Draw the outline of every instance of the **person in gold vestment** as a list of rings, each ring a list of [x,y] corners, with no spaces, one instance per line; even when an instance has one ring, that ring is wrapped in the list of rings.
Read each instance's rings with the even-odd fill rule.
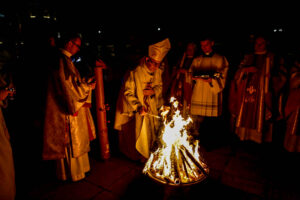
[[[78,181],[85,178],[86,174],[90,169],[88,153],[90,150],[90,141],[96,138],[94,122],[90,110],[89,106],[91,102],[91,97],[92,91],[95,87],[95,83],[92,78],[88,80],[83,79],[70,58],[80,50],[81,44],[81,39],[80,35],[74,34],[68,34],[65,38],[60,49],[60,54],[57,63],[57,68],[54,67],[49,77],[46,101],[46,105],[44,129],[43,160],[56,160],[57,164],[57,178],[61,180],[71,179],[73,181]]]
[[[244,140],[252,141],[259,144],[265,142],[270,143],[272,142],[273,126],[277,116],[276,111],[278,95],[273,91],[280,91],[282,84],[279,82],[285,82],[285,77],[280,78],[282,75],[281,71],[285,70],[283,66],[283,59],[267,49],[267,39],[263,36],[257,36],[255,40],[253,52],[246,54],[240,63],[239,68],[236,72],[233,80],[231,86],[229,98],[229,107],[232,117],[232,121],[235,133],[241,141],[246,141]],[[276,79],[280,80],[282,81],[276,81]]]

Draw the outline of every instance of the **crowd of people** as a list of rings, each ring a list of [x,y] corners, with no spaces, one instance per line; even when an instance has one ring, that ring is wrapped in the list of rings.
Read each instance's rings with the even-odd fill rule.
[[[179,102],[183,117],[191,116],[193,120],[193,127],[189,133],[208,150],[216,146],[216,141],[221,140],[228,136],[224,132],[232,133],[240,142],[249,141],[259,144],[272,143],[290,153],[300,153],[299,115],[300,99],[299,85],[300,81],[300,61],[296,58],[291,61],[284,56],[268,48],[268,38],[261,35],[256,36],[252,47],[238,62],[238,66],[233,66],[229,59],[215,48],[215,39],[209,35],[185,42],[181,52],[169,37],[152,40],[144,54],[132,56],[132,66],[126,66],[125,73],[120,75],[122,79],[113,81],[120,83],[120,87],[116,87],[118,91],[113,91],[107,86],[104,93],[113,98],[113,124],[111,128],[117,131],[117,149],[130,159],[144,163],[154,149],[161,122],[159,118],[159,110],[173,95]],[[81,181],[90,170],[89,157],[92,143],[97,137],[94,121],[96,117],[91,109],[94,103],[93,94],[96,84],[91,68],[96,65],[96,61],[112,71],[114,67],[94,57],[87,67],[76,64],[76,55],[82,48],[82,36],[74,33],[64,35],[58,42],[51,36],[46,48],[34,55],[28,54],[24,61],[24,66],[32,65],[32,70],[23,68],[17,73],[7,73],[7,60],[1,60],[0,95],[1,104],[0,117],[0,151],[0,176],[6,179],[0,183],[0,199],[14,199],[16,194],[15,185],[15,168],[20,172],[16,174],[16,181],[21,173],[35,173],[31,165],[21,166],[21,161],[13,157],[13,152],[17,156],[34,156],[30,160],[34,166],[40,159],[54,161],[56,175],[59,180]],[[9,110],[2,115],[9,100],[16,93],[17,104],[15,110]],[[15,134],[11,146],[9,132]],[[16,121],[12,122],[12,115],[19,113]],[[109,86],[111,80],[105,79]],[[29,129],[31,136],[27,135]],[[19,126],[14,124],[20,122]]]

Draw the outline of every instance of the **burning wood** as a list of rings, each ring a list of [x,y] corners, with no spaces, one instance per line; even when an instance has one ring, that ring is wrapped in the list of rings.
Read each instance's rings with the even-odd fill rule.
[[[172,107],[163,106],[161,110],[161,115],[163,120],[163,124],[158,141],[158,148],[150,156],[143,170],[145,174],[154,179],[165,184],[176,185],[194,184],[203,181],[208,175],[209,169],[200,154],[200,150],[199,141],[194,139],[191,135],[188,134],[188,127],[192,124],[192,120],[189,116],[186,120],[181,116],[179,108],[178,109],[179,103],[173,96],[170,101]]]

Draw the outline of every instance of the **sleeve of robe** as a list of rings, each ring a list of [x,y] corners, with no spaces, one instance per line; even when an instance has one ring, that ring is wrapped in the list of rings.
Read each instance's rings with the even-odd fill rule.
[[[71,71],[69,66],[67,65],[73,65],[71,61],[72,60],[69,60],[61,59],[59,65],[60,65],[58,75],[58,83],[61,89],[63,101],[67,109],[67,113],[73,115],[83,106],[88,99],[91,89],[91,87],[87,84],[83,82],[81,82],[80,77],[75,71]],[[75,66],[72,67],[75,69]]]
[[[137,90],[135,81],[134,72],[135,71],[132,71],[127,79],[126,78],[125,85],[124,94],[125,98],[129,104],[134,109],[132,110],[137,111],[140,106],[142,106],[142,104],[139,100],[136,93]]]
[[[222,75],[218,78],[213,78],[212,81],[212,86],[211,88],[214,93],[218,93],[222,91],[225,87],[227,77],[228,69],[228,64],[229,66],[227,59],[223,56],[219,59],[221,59],[222,64],[222,69],[217,71]]]
[[[156,102],[158,110],[161,106],[162,106],[164,102],[163,101],[163,96],[162,94],[163,90],[162,75],[162,71],[161,69],[157,69],[157,71],[156,71],[154,80],[153,85],[153,89],[155,93]]]
[[[222,91],[224,89],[226,82],[228,70],[229,65],[227,59],[223,56],[219,56],[221,57],[218,57],[221,67],[222,68],[217,71],[222,75],[218,78],[213,78],[212,81],[211,86],[210,88],[212,92],[217,94],[218,93]],[[192,84],[192,76],[194,68],[198,65],[199,60],[195,59],[194,59],[189,70],[189,77],[187,80],[188,82]],[[204,84],[210,84],[208,83],[203,81]]]

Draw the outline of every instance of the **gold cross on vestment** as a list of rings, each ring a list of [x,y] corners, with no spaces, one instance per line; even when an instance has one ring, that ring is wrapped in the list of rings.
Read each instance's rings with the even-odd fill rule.
[[[250,94],[252,94],[256,92],[256,89],[251,85],[248,89],[247,87],[247,92]]]

